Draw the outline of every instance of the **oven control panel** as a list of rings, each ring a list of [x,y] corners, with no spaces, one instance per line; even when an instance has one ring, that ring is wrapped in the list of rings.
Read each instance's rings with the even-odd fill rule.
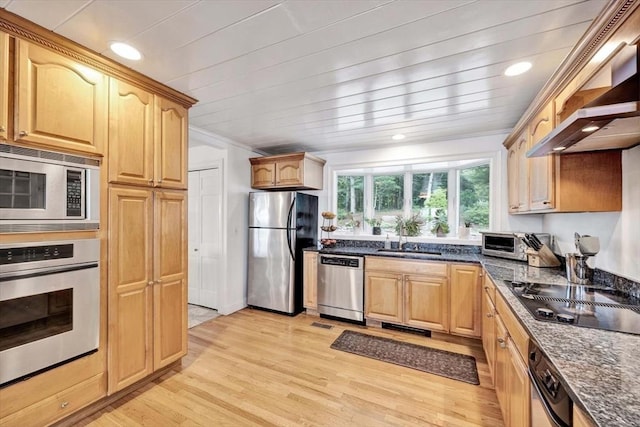
[[[13,264],[38,261],[44,261],[54,259],[73,258],[74,252],[74,244],[63,244],[57,245],[53,245],[45,245],[9,248],[0,249],[0,265]]]

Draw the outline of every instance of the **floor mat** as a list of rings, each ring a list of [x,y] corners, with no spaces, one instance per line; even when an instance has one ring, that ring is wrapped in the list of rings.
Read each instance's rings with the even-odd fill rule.
[[[479,381],[475,358],[471,356],[459,354],[443,350],[402,342],[387,338],[374,336],[347,330],[342,333],[332,344],[331,348],[360,355],[438,375],[472,384],[478,385]]]

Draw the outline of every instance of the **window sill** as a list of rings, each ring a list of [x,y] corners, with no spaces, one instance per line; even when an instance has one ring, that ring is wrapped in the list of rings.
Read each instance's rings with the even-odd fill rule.
[[[468,245],[481,246],[481,236],[472,236],[469,238],[459,238],[455,236],[438,237],[426,236],[410,236],[406,238],[403,237],[402,242],[408,241],[410,243],[424,243],[447,244]],[[378,241],[386,241],[386,235],[357,234],[347,233],[342,234],[332,233],[332,239],[347,240]],[[399,237],[390,235],[389,238],[392,242],[397,242]]]

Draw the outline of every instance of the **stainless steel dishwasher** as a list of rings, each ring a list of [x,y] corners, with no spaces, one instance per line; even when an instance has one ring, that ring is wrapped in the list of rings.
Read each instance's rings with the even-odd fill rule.
[[[364,318],[364,293],[363,288],[364,268],[363,270],[364,258],[359,256],[329,255],[321,254],[319,259],[318,272],[318,312],[325,315],[362,322]]]

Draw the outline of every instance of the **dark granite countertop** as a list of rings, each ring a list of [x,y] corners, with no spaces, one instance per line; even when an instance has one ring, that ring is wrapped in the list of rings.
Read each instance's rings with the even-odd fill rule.
[[[534,318],[507,287],[503,280],[535,281],[542,283],[566,283],[564,272],[558,269],[529,267],[526,263],[506,260],[470,253],[453,253],[443,252],[442,256],[424,257],[419,258],[435,261],[480,263],[493,280],[498,290],[532,338],[550,359],[561,375],[561,380],[576,403],[601,427],[640,427],[640,336],[602,330],[539,321]],[[378,248],[356,247],[336,247],[319,250],[323,254],[374,256],[395,256],[401,258],[413,258],[409,254],[380,255]],[[305,250],[318,250],[317,248],[309,248]]]

